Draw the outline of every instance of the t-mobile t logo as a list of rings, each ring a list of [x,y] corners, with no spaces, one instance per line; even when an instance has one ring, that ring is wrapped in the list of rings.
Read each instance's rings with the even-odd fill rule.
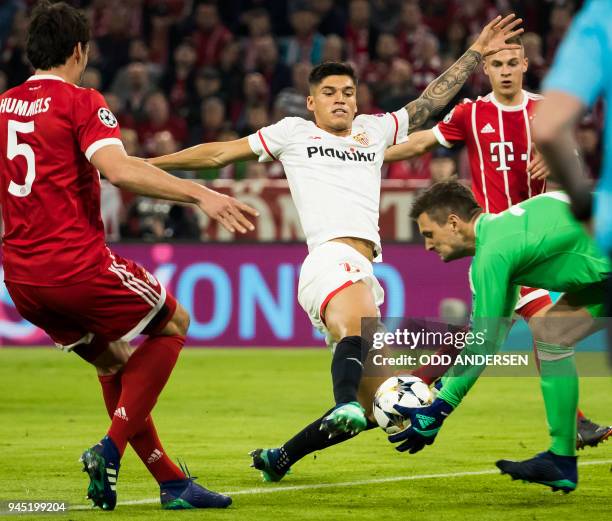
[[[511,169],[508,165],[507,161],[514,161],[514,151],[512,142],[493,142],[490,144],[491,160],[494,162],[499,162],[499,166],[495,169],[498,171],[507,171]]]

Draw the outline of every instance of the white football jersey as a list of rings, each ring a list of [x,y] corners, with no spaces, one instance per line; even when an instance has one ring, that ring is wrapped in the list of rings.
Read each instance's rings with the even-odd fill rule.
[[[378,222],[381,184],[381,169],[386,148],[397,143],[408,134],[408,112],[403,108],[396,112],[373,115],[359,115],[354,119],[350,136],[342,137],[331,134],[317,127],[315,123],[298,117],[288,117],[249,136],[249,144],[261,162],[279,159],[283,165],[310,252],[319,245],[337,237],[355,237],[368,240],[375,244],[377,255],[381,252]]]

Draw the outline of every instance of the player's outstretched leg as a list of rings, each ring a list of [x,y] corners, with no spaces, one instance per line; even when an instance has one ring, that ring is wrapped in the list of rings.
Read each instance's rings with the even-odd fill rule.
[[[357,397],[363,371],[363,362],[367,357],[369,342],[362,337],[361,327],[362,317],[377,317],[379,312],[374,300],[370,287],[364,281],[357,281],[337,292],[321,311],[321,316],[331,337],[337,342],[333,355],[331,369],[334,397],[336,406],[323,421],[321,427],[332,437],[347,433],[355,434],[365,429],[367,425],[366,414]]]
[[[365,341],[362,337],[354,335],[345,337],[337,344],[333,354],[331,369],[334,397],[336,405],[321,422],[321,429],[327,432],[330,438],[344,433],[356,434],[365,429],[367,422],[364,409],[357,400],[357,394],[363,370],[364,349]]]
[[[260,471],[264,481],[271,482],[280,481],[289,471],[292,465],[307,455],[318,450],[322,450],[326,448],[353,438],[357,434],[343,433],[330,438],[328,433],[321,429],[322,423],[333,409],[325,413],[321,418],[310,424],[279,448],[257,449],[251,452],[252,462],[251,466]],[[374,423],[368,422],[366,430],[375,427]]]
[[[231,504],[231,499],[227,497],[208,490],[194,482],[194,478],[186,474],[184,469],[178,467],[170,460],[158,436],[153,419],[149,414],[139,431],[129,439],[129,443],[133,448],[160,486],[160,496],[163,508],[168,509],[203,508],[224,508]],[[75,349],[76,353],[96,367],[107,411],[112,420],[118,409],[117,405],[121,395],[123,369],[134,350],[127,342],[121,341],[109,343],[103,339],[95,337],[90,344],[81,346]]]
[[[517,310],[517,313],[527,321],[535,339],[533,343],[533,347],[537,369],[540,370],[540,363],[537,351],[538,340],[543,330],[547,331],[548,324],[544,317],[552,305],[549,294],[545,296],[538,298]],[[612,426],[600,425],[595,423],[586,417],[579,407],[576,420],[577,425],[576,448],[583,449],[588,446],[595,447],[612,436]]]
[[[513,479],[520,479],[549,486],[554,490],[561,490],[567,493],[575,489],[578,483],[577,463],[575,454],[576,426],[576,414],[578,399],[578,379],[572,347],[538,341],[538,356],[540,364],[541,387],[551,439],[550,449],[529,460],[519,462],[500,460],[496,464],[501,471],[511,475]]]
[[[130,439],[142,429],[172,371],[183,345],[189,321],[189,317],[185,310],[179,305],[173,317],[160,334],[149,336],[132,354],[125,365],[121,377],[121,392],[109,431],[100,443],[83,453],[83,460],[90,479],[88,494],[95,504],[107,510],[113,510],[116,504],[116,488],[120,460]]]
[[[158,435],[152,416],[150,414],[146,419],[141,430],[129,439],[129,443],[132,447],[148,470],[158,483],[185,479],[185,474],[168,456]],[[109,417],[113,418],[121,392],[121,381],[122,371],[114,374],[99,374],[98,378],[101,386],[106,407]]]
[[[365,411],[358,401],[357,395],[363,371],[363,362],[367,356],[369,344],[361,335],[361,317],[376,317],[378,311],[373,301],[371,291],[365,283],[360,281],[342,290],[331,299],[325,310],[325,318],[328,330],[337,343],[332,358],[331,370],[334,398],[336,406],[321,423],[321,427],[331,437],[347,433],[356,434],[366,428],[367,422]]]
[[[565,494],[573,491],[577,486],[578,480],[576,456],[560,456],[548,451],[539,454],[530,459],[522,461],[498,460],[495,465],[501,470],[502,474],[507,474],[511,476],[513,480],[518,479],[529,482],[536,483],[551,487],[553,491],[562,490]]]
[[[100,356],[88,357],[85,348],[75,349],[77,353],[96,367],[106,409],[112,421],[121,393],[121,381],[123,368],[134,350],[128,342],[120,341],[109,343],[103,339],[95,338],[87,347],[95,353],[101,351]],[[185,479],[185,474],[168,456],[157,433],[153,419],[150,414],[146,419],[142,429],[129,439],[129,443],[152,475],[158,483],[176,480]]]
[[[160,485],[160,499],[162,508],[174,510],[201,508],[225,508],[231,504],[232,500],[228,497],[209,490],[194,482],[196,478],[190,476],[187,467],[177,467],[167,455],[159,438],[151,414],[145,421],[142,429],[130,438],[129,442],[149,471]],[[108,412],[112,419],[121,391],[121,372],[113,375],[99,376]]]

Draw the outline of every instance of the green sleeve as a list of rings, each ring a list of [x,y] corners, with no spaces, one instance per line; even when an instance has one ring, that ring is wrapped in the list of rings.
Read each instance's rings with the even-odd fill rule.
[[[518,296],[518,287],[510,283],[510,279],[512,263],[509,258],[502,253],[475,257],[470,270],[470,283],[473,296],[471,325],[475,338],[484,338],[484,344],[475,342],[465,347],[459,356],[467,354],[492,354],[497,352],[502,345],[511,324],[511,319]],[[439,397],[456,408],[485,369],[484,365],[467,366],[455,365],[446,374]]]
[[[470,270],[470,284],[473,298],[472,315],[473,322],[479,319],[502,318],[508,318],[512,317],[518,294],[518,287],[513,285],[510,281],[513,262],[506,253],[498,253],[481,257],[475,257]]]

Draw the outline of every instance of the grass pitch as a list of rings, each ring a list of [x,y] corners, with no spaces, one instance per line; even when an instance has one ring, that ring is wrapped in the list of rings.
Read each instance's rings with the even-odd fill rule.
[[[591,519],[608,518],[612,497],[612,443],[581,452],[580,487],[570,495],[553,494],[545,487],[514,482],[497,474],[493,462],[501,457],[526,458],[547,447],[547,434],[537,378],[483,378],[446,424],[434,445],[415,455],[397,454],[381,430],[366,432],[355,439],[310,456],[294,466],[292,473],[279,484],[263,483],[250,465],[249,451],[258,447],[277,446],[330,407],[329,353],[323,350],[185,350],[153,414],[168,454],[186,460],[193,474],[209,488],[233,494],[234,504],[226,511],[162,512],[156,499],[159,488],[129,448],[123,461],[118,487],[119,505],[113,513],[87,509],[85,495],[87,480],[77,460],[82,451],[100,439],[108,425],[95,372],[77,357],[46,349],[0,349],[0,500],[65,500],[73,507],[67,514],[18,516],[14,519],[175,519],[245,520],[282,519],[379,520],[400,518],[414,520]],[[611,378],[588,378],[581,381],[581,406],[596,422],[612,421]]]

